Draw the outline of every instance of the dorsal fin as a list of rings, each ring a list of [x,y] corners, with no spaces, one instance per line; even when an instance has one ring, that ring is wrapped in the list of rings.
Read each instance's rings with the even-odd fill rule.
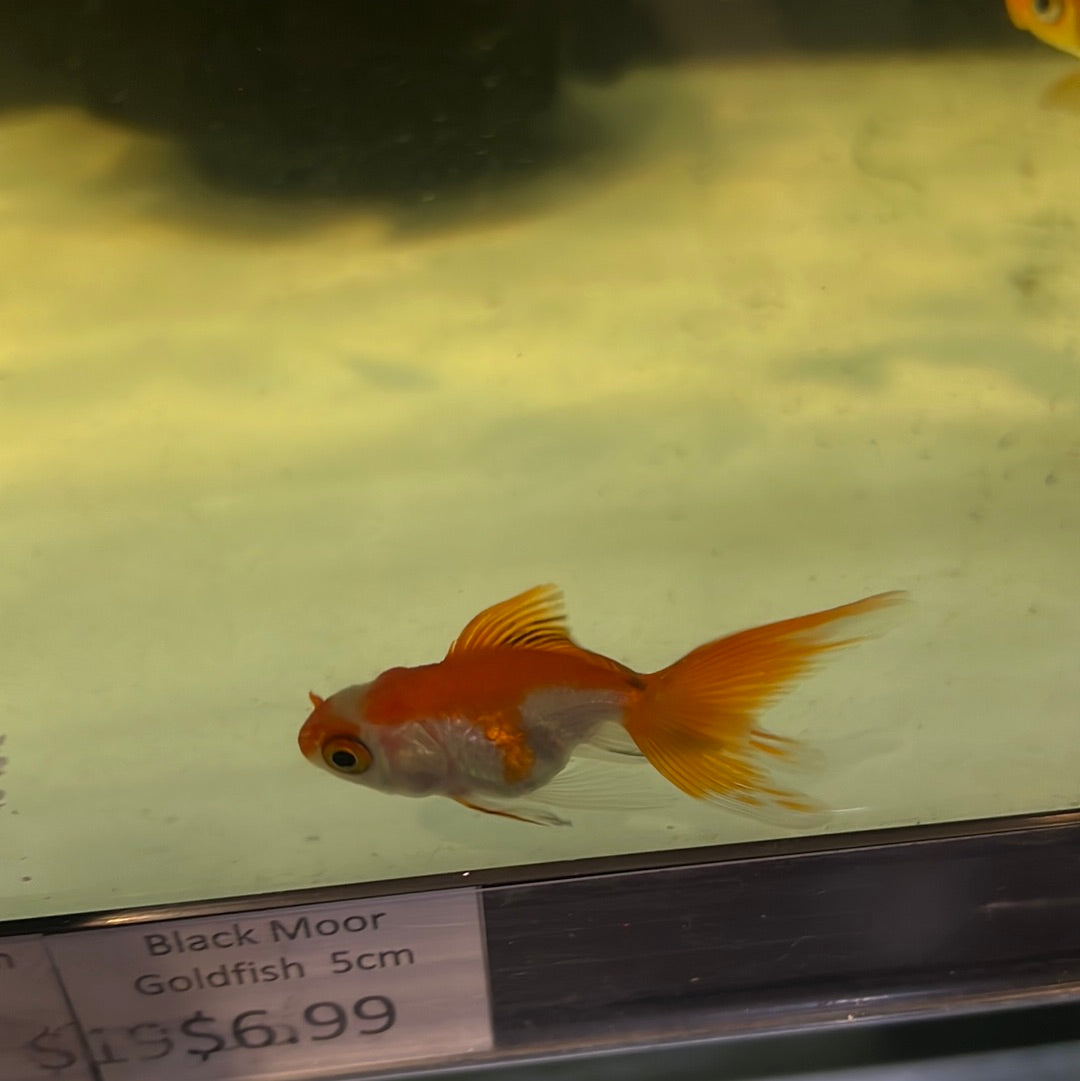
[[[513,647],[529,649],[564,651],[569,647],[575,651],[579,648],[570,639],[560,590],[555,585],[548,584],[535,587],[483,610],[469,622],[451,646],[447,656],[471,650]]]
[[[497,648],[513,648],[571,654],[604,668],[621,673],[633,682],[641,679],[633,670],[606,656],[583,648],[570,638],[565,616],[561,591],[550,583],[533,588],[483,610],[470,621],[448,650],[448,657],[474,650]]]

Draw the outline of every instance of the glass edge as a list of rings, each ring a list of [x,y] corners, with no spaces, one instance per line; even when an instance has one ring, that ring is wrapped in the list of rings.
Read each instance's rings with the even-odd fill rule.
[[[0,922],[0,937],[30,934],[53,934],[173,919],[221,916],[246,911],[461,888],[482,888],[534,884],[556,880],[704,865],[711,865],[901,845],[909,845],[1048,830],[1080,824],[1080,808],[999,817],[800,836],[659,851],[642,852],[383,880],[325,885],[260,894],[250,894],[85,912],[67,912]]]

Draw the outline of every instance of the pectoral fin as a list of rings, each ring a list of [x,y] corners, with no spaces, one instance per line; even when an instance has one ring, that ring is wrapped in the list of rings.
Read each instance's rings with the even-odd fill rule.
[[[570,821],[559,816],[549,809],[524,799],[513,798],[504,800],[488,795],[478,797],[451,797],[459,804],[472,810],[537,825],[563,826],[571,825]]]

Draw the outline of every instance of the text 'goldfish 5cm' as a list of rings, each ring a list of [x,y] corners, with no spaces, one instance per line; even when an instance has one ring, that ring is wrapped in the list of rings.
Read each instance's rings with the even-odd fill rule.
[[[486,609],[469,622],[440,663],[391,668],[364,685],[349,686],[326,699],[310,694],[314,708],[299,732],[299,748],[310,762],[342,778],[388,793],[411,796],[441,795],[478,811],[540,824],[568,824],[552,808],[656,806],[630,788],[609,785],[610,770],[581,772],[582,757],[648,762],[680,791],[768,821],[800,826],[823,816],[823,806],[775,782],[773,768],[800,765],[811,755],[802,743],[758,728],[757,714],[823,655],[864,639],[866,618],[903,600],[902,592],[883,593],[831,609],[743,631],[709,642],[658,672],[642,674],[570,640],[558,588],[544,584]]]

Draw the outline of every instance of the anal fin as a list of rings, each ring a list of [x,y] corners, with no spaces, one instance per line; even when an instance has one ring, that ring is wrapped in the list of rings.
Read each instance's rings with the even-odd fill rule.
[[[624,764],[635,761],[642,762],[646,759],[621,722],[617,720],[610,720],[602,723],[586,741],[574,748],[574,755],[608,761],[617,761]]]

